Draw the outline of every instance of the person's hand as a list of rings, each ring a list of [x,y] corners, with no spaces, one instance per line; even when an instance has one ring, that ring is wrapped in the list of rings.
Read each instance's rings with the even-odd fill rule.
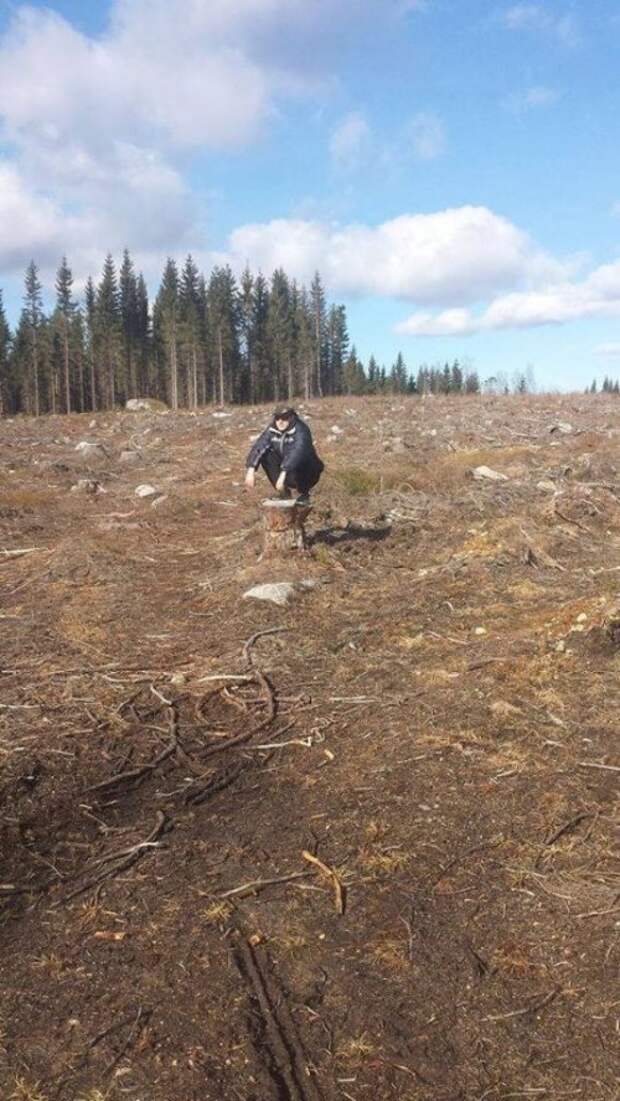
[[[282,471],[279,476],[277,480],[275,488],[277,492],[282,493],[285,487],[286,477],[286,471]]]
[[[250,467],[246,470],[245,482],[245,486],[249,489],[253,489],[255,484],[255,472],[254,468]]]

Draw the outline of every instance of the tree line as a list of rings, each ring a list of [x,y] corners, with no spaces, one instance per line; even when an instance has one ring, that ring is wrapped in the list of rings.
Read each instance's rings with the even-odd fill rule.
[[[279,402],[341,394],[408,393],[477,393],[481,388],[476,371],[465,372],[458,363],[420,368],[415,376],[408,370],[401,352],[390,369],[379,365],[373,355],[365,366],[350,341],[345,305],[328,303],[319,272],[307,288],[277,269],[269,280],[246,269],[238,280],[228,265],[213,268],[207,280],[189,254],[182,266],[168,258],[152,304],[143,274],[137,272],[127,249],[117,270],[112,254],[107,255],[99,281],[87,280],[81,301],[75,296],[73,273],[64,257],[56,273],[54,307],[46,313],[43,303],[43,287],[34,260],[25,273],[23,307],[14,333],[8,324],[0,289],[0,414],[37,414],[110,410],[133,397],[151,397],[165,402],[174,410],[208,404]]]
[[[617,378],[615,380],[606,375],[600,387],[600,393],[611,393],[620,395],[620,383]],[[598,379],[594,378],[590,387],[586,388],[586,393],[597,394],[599,391]]]

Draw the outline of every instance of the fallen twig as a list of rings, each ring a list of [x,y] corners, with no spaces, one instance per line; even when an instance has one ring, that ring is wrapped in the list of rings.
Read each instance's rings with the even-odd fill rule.
[[[305,860],[317,867],[321,873],[331,880],[334,890],[334,900],[337,913],[343,916],[345,909],[345,899],[343,886],[337,874],[334,869],[329,867],[318,858],[306,850],[304,850],[301,855]]]
[[[114,867],[103,869],[95,876],[79,887],[65,896],[63,901],[67,902],[100,883],[104,879],[113,877],[122,872],[127,870],[148,852],[161,847],[160,839],[165,830],[171,828],[171,824],[162,811],[158,811],[155,826],[147,838],[128,849],[101,858],[96,864],[109,863],[115,860],[119,861]]]
[[[288,632],[291,628],[283,627],[275,627],[259,631],[254,634],[244,643],[243,650],[243,657],[249,666],[254,666],[254,660],[251,651],[253,646],[261,637]]]
[[[4,549],[0,550],[0,554],[6,559],[14,559],[31,553],[35,553],[43,548],[31,547],[33,548],[9,549]]]
[[[110,1073],[124,1056],[134,1039],[137,1030],[142,1022],[149,1018],[151,1010],[145,1010],[140,1006],[131,1028],[121,1049],[110,1063],[105,1067],[103,1072],[104,1076]]]
[[[566,823],[547,837],[544,842],[545,846],[549,846],[555,843],[560,837],[584,820],[590,818],[594,817],[593,812],[583,812],[579,813]]]
[[[90,792],[102,791],[123,783],[136,783],[153,771],[176,752],[178,747],[176,714],[173,708],[169,708],[170,742],[152,762],[146,764],[124,772],[119,773],[86,789]]]
[[[197,782],[199,778],[191,782],[185,790],[185,796],[184,800],[186,804],[196,806],[203,803],[212,796],[230,786],[240,775],[244,769],[244,765],[240,762],[232,768],[214,777],[202,788],[198,790],[192,791],[193,785]]]
[[[620,772],[620,767],[616,766],[608,765],[600,763],[586,762],[578,762],[579,767],[589,768],[596,769],[612,771],[616,772]]]
[[[220,900],[227,899],[233,897],[245,897],[246,895],[257,894],[268,886],[280,884],[303,878],[307,878],[314,873],[308,872],[297,872],[285,876],[261,880],[252,881],[235,888],[213,896]]]
[[[494,1015],[483,1018],[484,1021],[497,1021],[539,1012],[543,1008],[550,1004],[561,992],[561,988],[556,988],[540,1001],[524,1008],[499,1015]]]

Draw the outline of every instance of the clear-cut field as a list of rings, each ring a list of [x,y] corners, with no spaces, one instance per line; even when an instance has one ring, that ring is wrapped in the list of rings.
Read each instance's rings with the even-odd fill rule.
[[[21,1101],[99,1101],[126,1096],[145,1101],[365,1101],[498,1101],[510,1097],[611,1101],[618,1096],[620,866],[617,842],[620,608],[620,399],[589,395],[568,397],[330,400],[305,406],[326,469],[308,524],[310,554],[260,563],[262,479],[253,496],[242,489],[244,455],[269,411],[235,407],[229,417],[141,412],[3,421],[0,448],[0,905],[1,917],[0,1094]],[[285,607],[242,598],[254,584],[313,580]],[[507,478],[472,475],[481,466]]]

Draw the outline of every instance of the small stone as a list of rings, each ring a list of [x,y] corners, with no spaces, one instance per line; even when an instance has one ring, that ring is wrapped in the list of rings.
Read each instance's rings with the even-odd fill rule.
[[[93,479],[88,479],[79,479],[77,483],[71,486],[71,492],[83,492],[92,495],[94,495],[107,492],[99,482]]]
[[[556,487],[555,483],[548,479],[543,479],[536,484],[537,489],[542,492],[550,492],[554,493],[556,491]]]
[[[180,687],[186,684],[188,679],[187,675],[182,673],[176,673],[171,676],[170,680],[170,684],[175,687]]]
[[[211,414],[213,418],[217,419],[221,419],[228,418],[234,415],[231,413],[220,411],[216,411]]]
[[[119,461],[123,463],[131,463],[136,461],[139,457],[138,453],[133,450],[125,450],[120,453]]]
[[[564,653],[566,650],[566,644],[565,640],[559,640],[556,644],[555,651],[559,653]]]
[[[487,629],[481,626],[474,628],[474,634],[479,636],[486,635],[487,633]]]
[[[521,709],[507,701],[503,700],[497,700],[490,704],[490,710],[496,717],[507,718],[514,716],[522,715]]]
[[[297,582],[284,582],[268,583],[255,586],[243,593],[243,599],[255,599],[272,602],[281,607],[285,607],[298,595],[315,587],[317,583],[311,579]]]
[[[163,402],[156,399],[148,398],[133,398],[128,400],[125,405],[125,410],[136,412],[144,411],[151,412],[168,412],[168,406]]]
[[[558,432],[562,434],[569,434],[573,432],[573,427],[570,423],[566,422],[559,422],[549,427],[549,433],[554,433]]]
[[[473,469],[472,473],[475,480],[507,481],[508,480],[507,476],[488,467],[483,465]]]
[[[336,436],[339,436],[344,434],[344,430],[342,429],[337,425],[332,425],[330,429],[331,433]]]
[[[75,449],[83,458],[104,457],[108,454],[106,449],[103,444],[96,442],[83,440],[76,444]]]
[[[580,613],[582,614],[578,615],[576,621],[578,624],[587,622],[588,617],[586,613]]]
[[[161,496],[154,498],[151,504],[151,508],[157,508],[161,505],[168,500],[168,495],[161,495]]]
[[[152,485],[146,484],[142,484],[137,486],[134,492],[137,497],[143,498],[157,494],[158,491]]]

